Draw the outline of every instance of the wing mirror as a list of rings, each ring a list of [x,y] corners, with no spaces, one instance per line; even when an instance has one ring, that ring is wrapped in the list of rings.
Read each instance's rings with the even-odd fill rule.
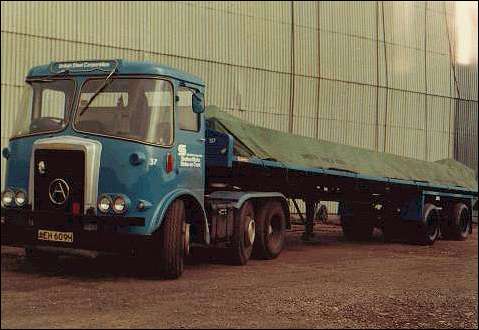
[[[8,159],[10,156],[10,151],[8,147],[6,147],[2,149],[2,156],[6,159]]]
[[[193,112],[199,114],[204,112],[204,98],[202,93],[198,92],[197,92],[193,94],[192,101],[192,106]]]

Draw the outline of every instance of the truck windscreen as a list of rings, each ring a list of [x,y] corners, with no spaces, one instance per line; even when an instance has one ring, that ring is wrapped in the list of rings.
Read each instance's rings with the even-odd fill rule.
[[[114,78],[100,93],[94,97],[95,93],[103,83],[105,79],[91,79],[86,81],[81,90],[79,109],[85,110],[77,113],[74,125],[75,129],[84,132],[145,142],[169,147],[173,142],[173,88],[171,83],[167,80],[148,78]],[[84,108],[87,103],[88,107]]]
[[[69,120],[75,89],[75,84],[73,80],[65,79],[34,80],[27,81],[26,86],[22,95],[20,114],[17,118],[16,125],[13,133],[13,137],[42,133],[53,132],[61,130],[66,126]],[[28,113],[23,115],[26,108]]]

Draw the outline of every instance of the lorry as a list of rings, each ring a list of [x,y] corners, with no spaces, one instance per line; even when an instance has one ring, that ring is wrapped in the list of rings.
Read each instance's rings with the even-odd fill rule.
[[[345,161],[318,158],[317,163],[306,162],[318,156],[316,152],[304,153],[300,144],[287,146],[270,143],[271,149],[278,148],[278,158],[258,155],[269,147],[260,143],[277,133],[265,133],[216,109],[205,110],[205,82],[193,75],[160,64],[120,60],[81,61],[55,62],[31,68],[26,79],[22,107],[17,115],[18,121],[8,146],[1,151],[7,165],[4,191],[1,196],[1,229],[2,245],[23,247],[28,258],[37,260],[49,253],[63,254],[83,250],[131,254],[146,259],[151,270],[162,277],[174,279],[181,276],[185,258],[195,246],[214,247],[223,250],[232,264],[245,265],[251,256],[261,259],[274,259],[283,251],[286,230],[292,226],[288,200],[304,200],[306,208],[304,239],[312,238],[315,208],[319,200],[338,201],[344,237],[351,240],[368,240],[375,227],[382,229],[386,240],[406,238],[420,244],[432,244],[440,237],[464,241],[472,230],[471,211],[477,196],[477,184],[461,174],[465,169],[417,162],[414,168],[423,166],[426,177],[437,168],[442,177],[452,177],[445,184],[415,178],[407,179],[384,173],[373,175],[366,170],[388,162],[399,171],[401,162],[414,162],[391,156],[378,156],[376,163],[367,165],[365,171],[348,168]],[[350,161],[351,166],[369,162],[375,156],[351,149],[355,157],[365,154],[364,161]],[[277,139],[287,143],[299,137],[285,135]],[[297,157],[289,161],[282,159],[281,152],[287,157],[297,151]]]

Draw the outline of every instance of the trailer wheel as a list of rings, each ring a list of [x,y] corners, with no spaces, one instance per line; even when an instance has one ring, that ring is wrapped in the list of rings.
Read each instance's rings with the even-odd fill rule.
[[[458,240],[463,240],[467,239],[471,226],[471,214],[468,207],[462,203],[456,203],[447,215],[449,218],[443,224],[441,228],[441,232],[445,239]]]
[[[254,243],[253,252],[255,257],[263,259],[274,259],[279,255],[283,248],[285,239],[286,217],[281,204],[277,201],[269,201],[261,206],[256,217],[256,235]]]
[[[253,204],[249,201],[246,201],[239,211],[235,211],[234,220],[234,232],[231,241],[231,245],[228,250],[228,256],[233,264],[238,265],[245,265],[248,261],[251,255],[255,238],[255,216]]]
[[[425,245],[432,245],[438,239],[440,232],[440,215],[435,205],[430,203],[429,203],[424,206],[423,217],[415,236],[417,243]]]
[[[328,210],[326,206],[327,205],[320,204],[316,211],[315,216],[314,218],[320,222],[326,224],[328,219]]]
[[[174,279],[180,277],[183,271],[185,239],[184,222],[185,224],[185,213],[184,202],[181,200],[175,200],[170,206],[167,211],[164,221],[161,226],[159,232],[159,242],[160,248],[159,255],[158,274],[165,278]]]

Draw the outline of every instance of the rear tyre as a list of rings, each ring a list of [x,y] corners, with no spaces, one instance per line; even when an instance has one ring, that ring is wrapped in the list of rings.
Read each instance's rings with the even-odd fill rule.
[[[157,270],[159,275],[168,279],[175,279],[181,276],[183,269],[184,261],[185,233],[184,229],[185,219],[185,213],[184,202],[181,200],[176,200],[169,207],[164,220],[158,232],[159,238],[159,261]]]
[[[274,259],[280,254],[284,246],[286,223],[286,216],[280,202],[276,201],[269,201],[263,205],[259,210],[256,217],[256,229],[253,253],[256,258],[265,259]]]
[[[322,223],[327,223],[328,217],[328,210],[326,206],[327,205],[320,204],[316,211],[315,218],[317,220]]]
[[[255,240],[255,214],[253,205],[249,200],[243,204],[240,210],[235,211],[234,220],[234,231],[230,246],[227,255],[232,264],[237,265],[245,265],[250,258]]]
[[[424,206],[423,213],[423,217],[415,236],[417,243],[424,245],[432,245],[438,239],[440,232],[440,216],[439,212],[434,204],[429,203]]]
[[[461,241],[466,240],[469,234],[471,227],[471,214],[468,207],[462,203],[456,203],[448,213],[447,215],[448,217],[441,228],[441,233],[445,239],[457,240]]]

